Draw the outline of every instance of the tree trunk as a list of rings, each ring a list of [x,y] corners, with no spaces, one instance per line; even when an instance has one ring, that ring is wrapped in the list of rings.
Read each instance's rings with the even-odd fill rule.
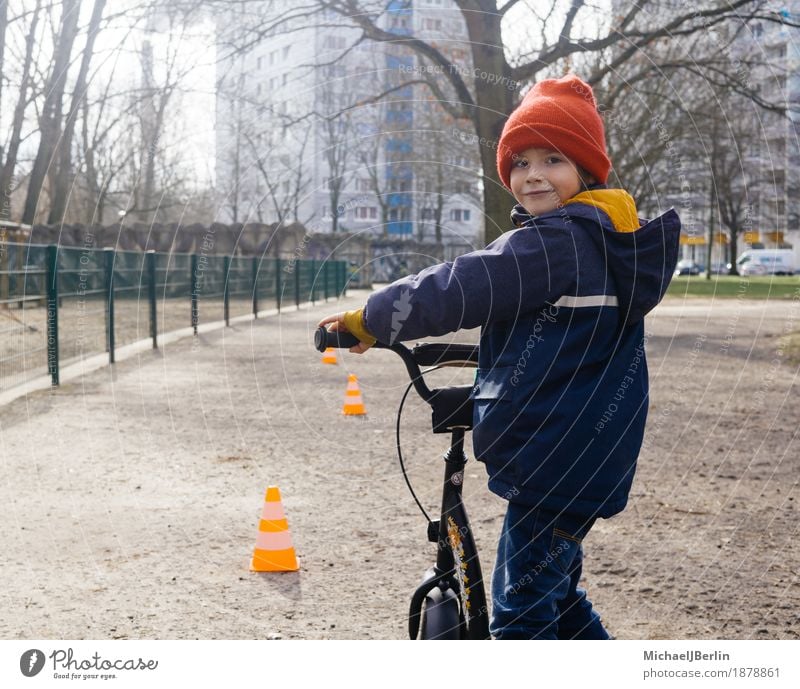
[[[712,178],[710,182],[709,215],[708,228],[708,247],[706,259],[706,279],[710,281],[712,261],[712,254],[714,243],[715,233],[716,205],[715,182]]]
[[[339,220],[340,183],[338,181],[334,183],[329,181],[330,187],[330,205],[332,216],[332,233],[336,234],[338,230]]]
[[[8,4],[6,0],[0,0],[0,75],[4,74],[3,73],[5,48],[5,38],[8,21],[8,17],[7,12]],[[0,79],[0,112],[2,112],[2,79]],[[2,149],[0,146],[0,160],[2,160]]]
[[[14,177],[18,153],[21,142],[21,133],[24,122],[28,95],[28,88],[33,60],[33,53],[41,3],[41,0],[37,0],[31,19],[31,25],[26,37],[26,46],[18,100],[14,112],[11,133],[5,159],[0,176],[0,192],[5,196],[9,196],[14,186]]]
[[[40,121],[40,140],[34,164],[29,179],[29,185],[22,220],[23,224],[33,224],[40,196],[47,171],[55,152],[61,130],[63,99],[72,48],[77,32],[78,18],[81,0],[64,0],[60,30],[57,41],[52,70],[45,89],[46,95]]]
[[[54,180],[51,206],[48,218],[48,224],[63,222],[66,208],[66,202],[72,171],[72,143],[76,121],[81,103],[85,98],[87,86],[86,80],[93,53],[94,42],[98,33],[106,0],[95,0],[94,6],[88,30],[86,44],[82,57],[81,64],[74,91],[69,112],[65,121],[64,132],[58,143],[58,168]]]
[[[739,229],[738,225],[734,225],[729,228],[730,234],[730,256],[731,268],[728,274],[735,275],[739,275],[738,268],[736,263],[738,238]]]
[[[485,226],[485,243],[489,243],[510,228],[509,213],[514,201],[499,180],[496,163],[496,152],[503,126],[515,103],[517,90],[508,87],[512,85],[509,68],[504,55],[501,27],[501,16],[497,13],[496,4],[493,0],[481,0],[476,3],[478,11],[463,11],[467,27],[472,51],[473,65],[476,74],[497,75],[493,80],[479,78],[475,89],[476,107],[472,114],[474,126],[478,136],[483,175]]]

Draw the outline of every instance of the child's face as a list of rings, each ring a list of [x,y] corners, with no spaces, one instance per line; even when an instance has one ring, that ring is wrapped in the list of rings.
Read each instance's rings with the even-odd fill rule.
[[[517,201],[532,215],[539,215],[559,208],[565,201],[581,191],[582,184],[576,165],[570,159],[554,150],[543,148],[529,148],[513,157],[510,178],[511,190]]]

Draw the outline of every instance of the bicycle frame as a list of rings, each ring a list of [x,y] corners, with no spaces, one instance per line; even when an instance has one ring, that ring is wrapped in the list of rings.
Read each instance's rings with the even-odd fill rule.
[[[444,456],[445,468],[440,519],[431,523],[428,539],[437,543],[437,558],[435,566],[427,571],[423,581],[412,596],[409,617],[409,635],[412,640],[418,638],[423,602],[430,591],[437,586],[452,589],[459,597],[461,630],[457,633],[460,639],[489,639],[488,612],[480,563],[471,528],[462,497],[464,470],[467,459],[463,451],[464,429],[453,430],[451,447]]]
[[[458,630],[446,630],[448,638],[454,635],[460,639],[489,639],[488,611],[481,567],[471,527],[462,498],[462,489],[467,458],[463,449],[465,433],[472,428],[472,413],[471,386],[457,386],[430,390],[424,382],[420,366],[464,365],[477,363],[477,348],[473,345],[420,344],[410,350],[402,344],[384,345],[376,343],[376,347],[391,349],[403,359],[416,391],[431,406],[433,434],[451,433],[451,446],[444,456],[445,466],[440,518],[428,524],[428,540],[437,543],[436,564],[426,572],[422,582],[412,595],[408,626],[410,639],[418,639],[424,614],[423,606],[437,587],[449,603],[456,597],[458,604]],[[315,334],[315,346],[321,352],[327,347],[350,347],[358,343],[352,335],[327,330],[322,326]]]

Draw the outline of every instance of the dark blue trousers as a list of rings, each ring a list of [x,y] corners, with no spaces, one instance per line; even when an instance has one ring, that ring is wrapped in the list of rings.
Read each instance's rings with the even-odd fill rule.
[[[493,612],[489,630],[495,639],[611,639],[583,590],[578,587],[583,561],[582,541],[595,521],[574,515],[558,514],[510,502],[503,526],[492,583]]]

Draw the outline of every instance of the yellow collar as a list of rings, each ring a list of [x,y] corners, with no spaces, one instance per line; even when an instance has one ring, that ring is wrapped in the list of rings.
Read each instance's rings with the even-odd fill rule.
[[[581,192],[566,201],[565,205],[576,203],[581,203],[595,207],[604,212],[610,219],[616,231],[621,232],[634,232],[640,228],[635,202],[631,195],[623,189],[598,189]]]

